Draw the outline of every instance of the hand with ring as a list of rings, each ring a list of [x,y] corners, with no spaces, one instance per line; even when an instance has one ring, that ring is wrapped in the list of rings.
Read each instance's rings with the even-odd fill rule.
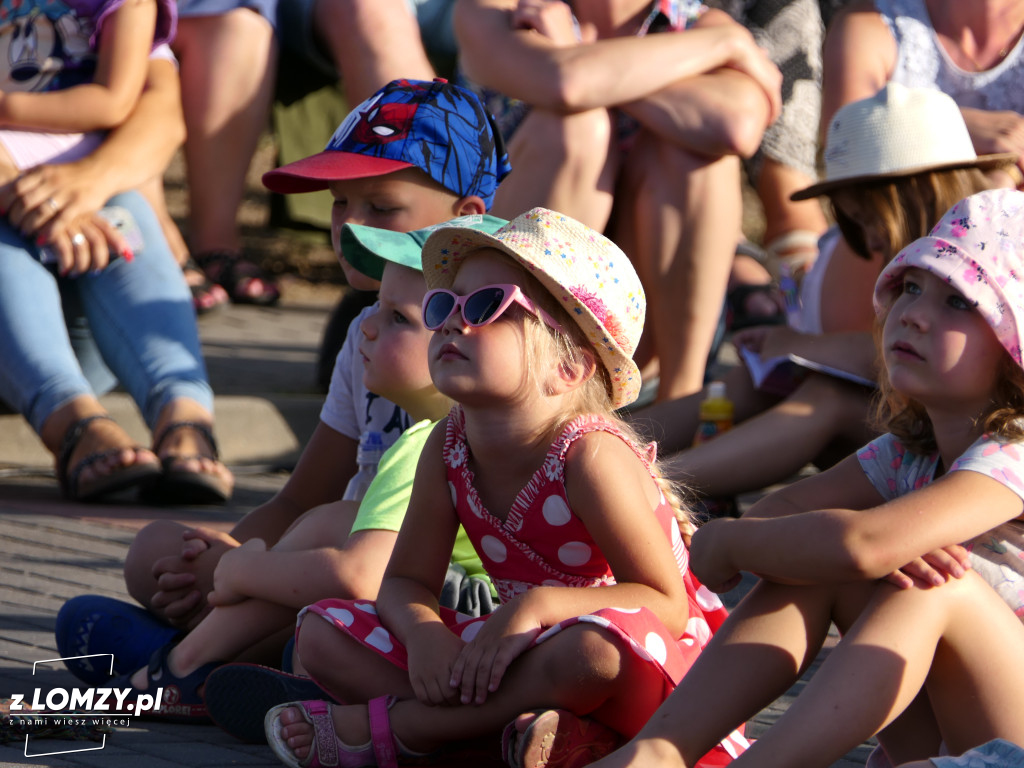
[[[47,245],[56,255],[58,272],[62,277],[76,277],[86,273],[99,271],[107,267],[111,260],[111,253],[124,253],[127,249],[127,245],[117,229],[98,214],[87,214],[78,217],[64,230],[57,233]]]

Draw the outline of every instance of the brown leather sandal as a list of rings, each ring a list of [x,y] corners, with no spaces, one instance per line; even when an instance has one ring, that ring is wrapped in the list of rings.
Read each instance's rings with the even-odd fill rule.
[[[223,504],[231,497],[232,485],[227,479],[209,473],[186,470],[178,466],[183,460],[210,458],[219,462],[219,453],[215,439],[209,427],[205,423],[189,421],[179,421],[168,424],[154,442],[153,451],[159,458],[161,446],[173,432],[183,429],[191,429],[199,433],[211,448],[212,457],[201,454],[164,456],[161,460],[163,471],[160,480],[142,494],[142,499],[147,503],[161,505],[200,505]]]

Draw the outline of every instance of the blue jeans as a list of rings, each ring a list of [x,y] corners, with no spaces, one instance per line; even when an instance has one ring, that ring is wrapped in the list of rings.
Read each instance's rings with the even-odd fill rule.
[[[96,394],[83,373],[69,338],[68,323],[74,324],[79,311],[85,317],[101,359],[136,402],[149,428],[153,428],[163,407],[179,397],[194,400],[212,412],[213,398],[203,361],[190,292],[164,238],[159,223],[145,200],[135,192],[113,197],[107,204],[121,206],[136,219],[144,244],[131,263],[119,258],[102,271],[73,278],[58,278],[54,266],[41,264],[38,248],[5,221],[0,219],[0,397],[24,415],[38,434],[52,412],[79,396]]]

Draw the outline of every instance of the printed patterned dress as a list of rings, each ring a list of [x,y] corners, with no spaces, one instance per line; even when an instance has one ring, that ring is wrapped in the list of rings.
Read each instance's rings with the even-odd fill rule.
[[[552,445],[542,466],[519,494],[504,521],[491,514],[480,502],[467,461],[468,455],[463,412],[457,405],[449,416],[443,455],[455,510],[504,602],[536,586],[598,587],[616,584],[610,566],[581,521],[570,509],[564,483],[565,458],[573,442],[593,431],[609,432],[627,440],[612,423],[599,416],[582,416],[569,423]],[[560,622],[541,633],[534,641],[535,646],[566,628],[582,622],[595,624],[622,638],[638,656],[662,671],[662,697],[668,696],[728,614],[718,596],[700,584],[688,569],[688,556],[672,508],[663,498],[655,511],[686,584],[690,618],[682,637],[674,637],[648,608],[608,608]],[[403,669],[408,669],[407,651],[379,621],[373,602],[327,599],[306,608]],[[747,740],[735,731],[700,763],[705,766],[725,764],[747,747]],[[472,640],[488,617],[468,618],[442,608],[441,619],[465,641]],[[650,468],[651,454],[629,442],[639,458]]]

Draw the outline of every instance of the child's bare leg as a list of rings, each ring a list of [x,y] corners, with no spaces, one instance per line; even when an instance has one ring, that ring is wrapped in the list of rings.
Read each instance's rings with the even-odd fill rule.
[[[483,705],[453,706],[427,706],[412,697],[407,677],[399,691],[388,691],[378,683],[370,683],[371,695],[398,694],[400,699],[390,711],[391,728],[396,736],[409,750],[427,752],[453,741],[493,734],[522,712],[538,708],[565,708],[579,715],[632,717],[631,730],[640,727],[660,701],[660,673],[612,635],[595,626],[582,624],[570,627],[522,655],[508,670],[497,692],[489,696]],[[367,743],[371,735],[365,706],[335,707],[333,720],[340,740],[355,747]],[[294,708],[282,714],[285,738],[300,760],[307,754],[314,732]],[[374,675],[368,664],[357,673],[368,680]],[[338,633],[325,624],[334,635],[334,645],[337,652]],[[360,666],[349,661],[345,666],[350,671]],[[386,661],[378,657],[373,666]],[[355,642],[346,636],[345,640],[354,646]],[[376,654],[361,647],[365,654]],[[298,642],[303,642],[304,627]],[[324,684],[316,674],[317,683]]]
[[[747,595],[716,634],[666,702],[655,713],[634,740],[594,765],[604,767],[690,766],[736,728],[780,696],[796,681],[821,648],[832,621],[832,610],[839,593],[845,593],[847,602],[865,604],[871,594],[871,584],[800,586],[789,586],[762,581]]]
[[[798,698],[777,723],[736,762],[736,766],[827,766],[893,720],[913,700],[924,683],[941,731],[953,755],[999,736],[1017,742],[1024,738],[1024,671],[1019,662],[1024,646],[1024,627],[993,590],[972,572],[939,588],[899,590],[885,583],[879,584],[872,600]]]
[[[658,400],[678,398],[701,390],[707,361],[722,308],[731,265],[741,230],[740,166],[737,157],[709,158],[692,153],[641,131],[623,164],[623,182],[616,194],[615,231],[613,237],[633,258],[648,297],[648,330],[652,332],[660,377]]]
[[[597,109],[571,114],[562,114],[534,108],[519,126],[509,144],[509,155],[513,170],[498,188],[492,210],[495,215],[511,218],[539,205],[564,213],[599,231],[605,230],[613,203],[612,196],[617,156],[609,150],[612,139],[612,121],[607,109]]]
[[[670,453],[691,448],[699,423],[699,407],[705,393],[701,391],[677,399],[655,403],[626,415],[630,422],[646,439],[658,442],[659,456],[664,457]],[[736,423],[743,422],[777,403],[778,397],[765,395],[754,390],[751,378],[744,366],[733,366],[722,376],[729,398],[734,403],[734,419]]]
[[[870,406],[870,392],[864,388],[831,377],[811,375],[792,395],[763,412],[710,441],[667,458],[662,464],[662,471],[672,478],[692,485],[708,496],[731,495],[761,488],[789,477],[815,458],[837,437],[847,436],[861,444],[872,437],[864,423]]]

